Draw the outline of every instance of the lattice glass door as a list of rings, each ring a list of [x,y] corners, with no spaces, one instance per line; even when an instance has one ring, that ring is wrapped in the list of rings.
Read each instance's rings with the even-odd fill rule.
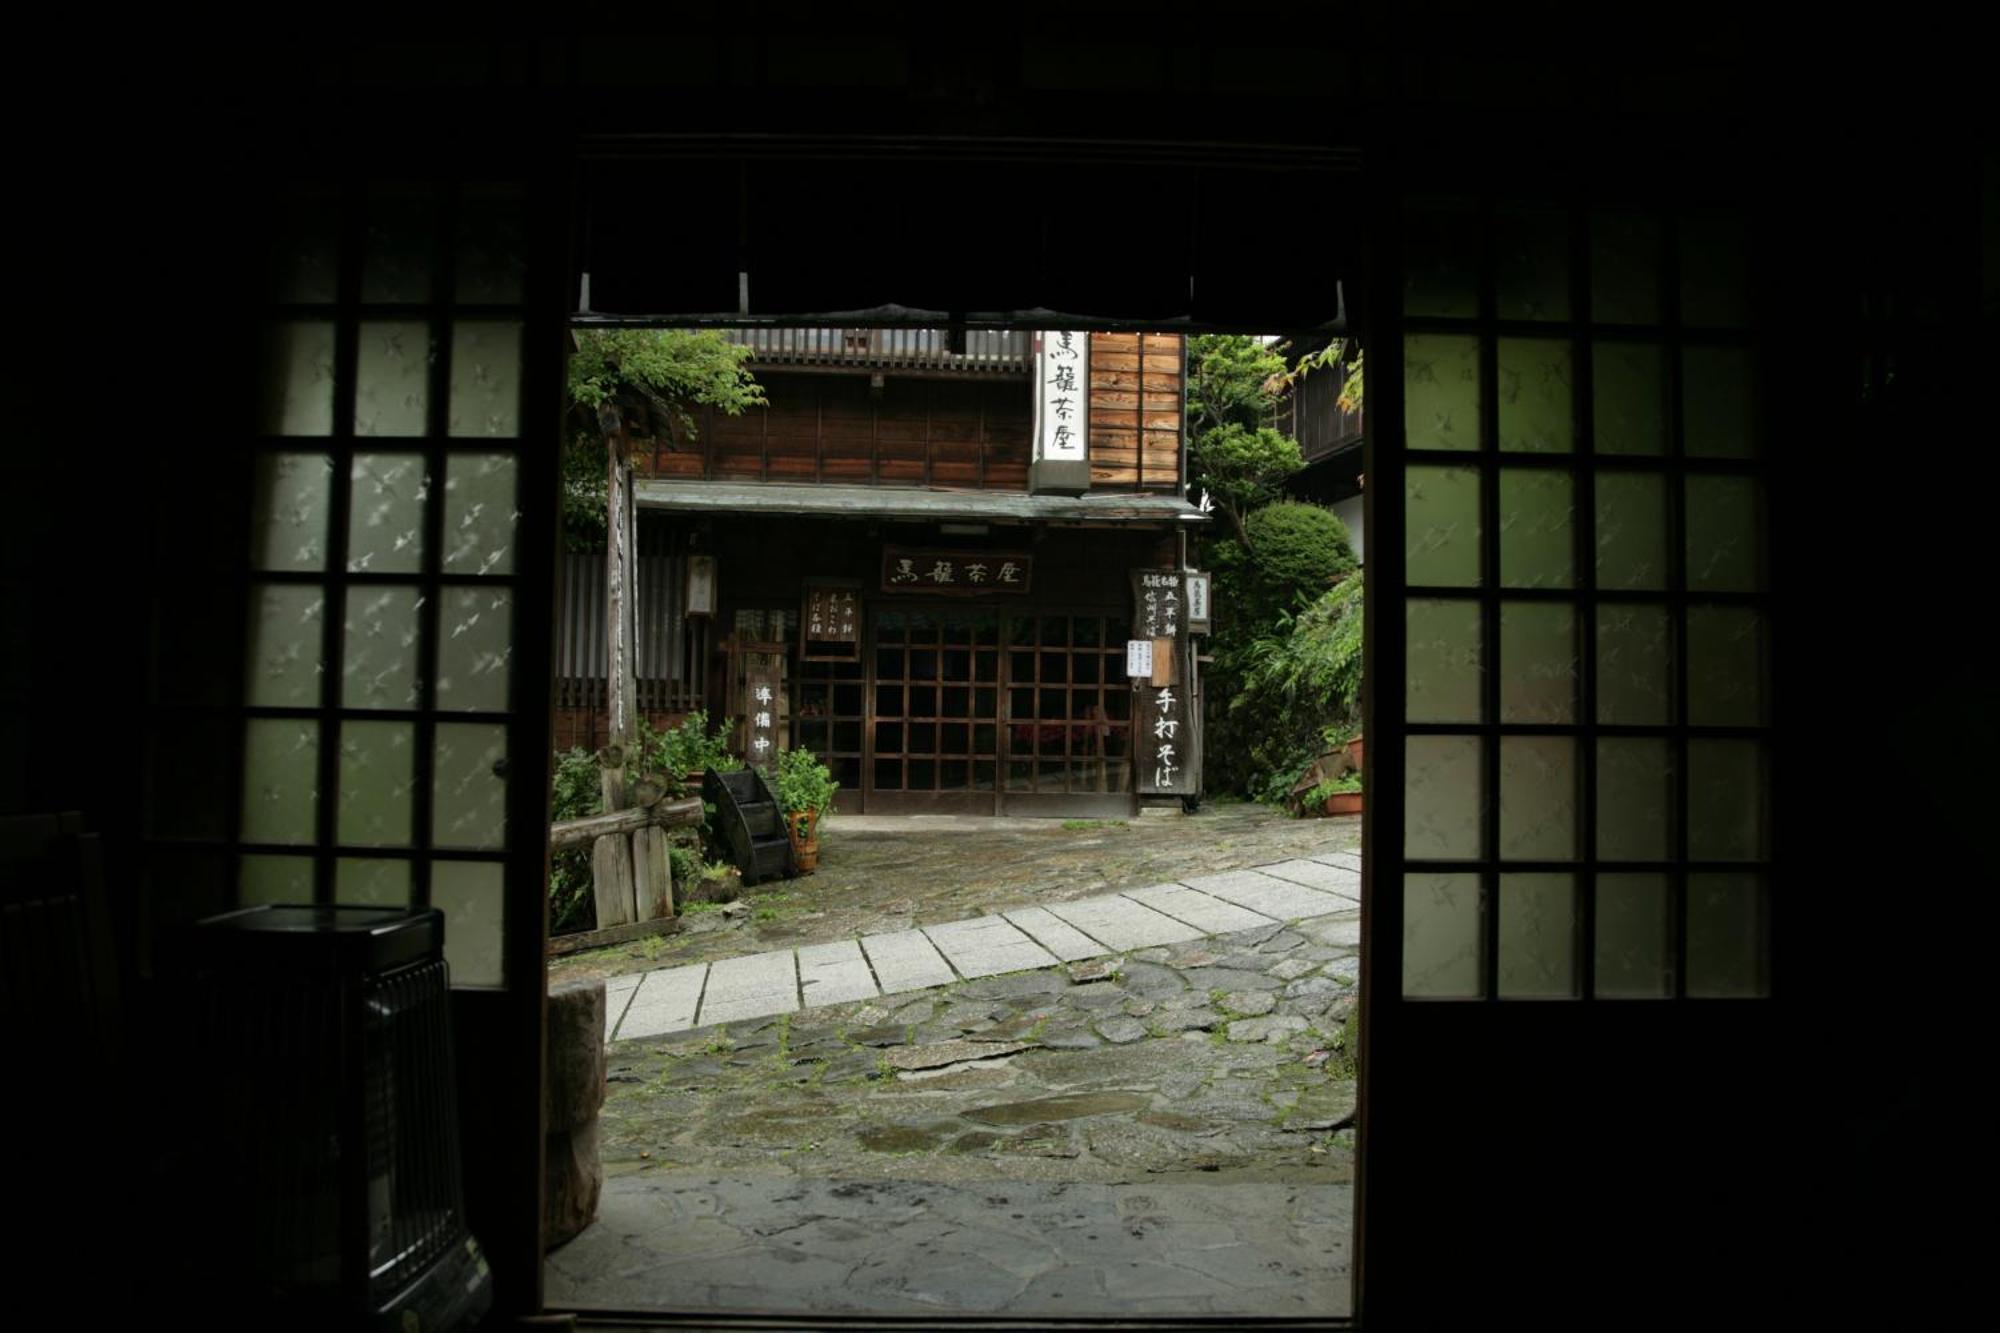
[[[1404,214],[1405,285],[1401,339],[1371,354],[1371,392],[1391,376],[1401,399],[1402,447],[1379,447],[1368,478],[1377,504],[1401,502],[1407,544],[1369,571],[1401,600],[1372,599],[1379,705],[1400,712],[1401,748],[1388,761],[1403,790],[1391,845],[1373,847],[1391,903],[1375,920],[1398,922],[1401,996],[1429,1000],[1754,998],[1770,993],[1768,922],[1771,897],[1769,627],[1763,449],[1742,227],[1726,216],[1418,200]]]

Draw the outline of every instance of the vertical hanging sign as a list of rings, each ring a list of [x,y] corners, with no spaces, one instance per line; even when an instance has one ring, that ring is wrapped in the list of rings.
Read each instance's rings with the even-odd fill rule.
[[[1185,574],[1174,570],[1135,570],[1132,574],[1134,597],[1134,639],[1152,641],[1150,675],[1133,679],[1135,743],[1138,789],[1141,794],[1196,795],[1200,788],[1199,723],[1191,680]],[[1143,655],[1128,646],[1128,667]]]
[[[1089,489],[1088,435],[1089,407],[1089,336],[1087,332],[1043,331],[1035,334],[1035,417],[1034,448],[1030,471],[1030,490],[1035,493],[1082,494]]]
[[[767,767],[775,764],[777,755],[777,716],[781,706],[779,698],[782,677],[778,671],[769,667],[757,667],[746,671],[744,711],[744,759],[754,766]]]

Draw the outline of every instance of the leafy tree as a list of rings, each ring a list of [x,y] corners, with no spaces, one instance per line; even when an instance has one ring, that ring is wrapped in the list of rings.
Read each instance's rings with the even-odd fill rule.
[[[1189,451],[1197,481],[1225,516],[1239,542],[1254,547],[1244,523],[1252,509],[1276,499],[1283,481],[1304,466],[1296,442],[1267,424],[1289,369],[1282,353],[1257,338],[1239,335],[1198,335],[1188,339],[1187,386]]]
[[[706,405],[733,417],[768,400],[745,365],[751,349],[731,342],[713,330],[653,329],[584,329],[573,331],[575,347],[568,366],[570,420],[562,466],[565,533],[571,550],[601,550],[605,539],[608,461],[596,409],[617,400],[621,390],[633,391],[649,401],[661,423],[679,439],[692,440],[697,434],[695,408]]]

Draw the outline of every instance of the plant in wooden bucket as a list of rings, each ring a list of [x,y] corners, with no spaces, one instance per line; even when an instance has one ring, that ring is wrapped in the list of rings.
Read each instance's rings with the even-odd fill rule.
[[[802,873],[811,873],[816,867],[818,848],[817,828],[829,811],[838,788],[829,769],[808,749],[798,748],[779,752],[774,785],[780,806],[785,815],[797,868]]]

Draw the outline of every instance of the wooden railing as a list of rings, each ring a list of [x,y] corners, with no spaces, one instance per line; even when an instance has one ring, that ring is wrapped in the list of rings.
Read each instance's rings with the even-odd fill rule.
[[[730,341],[752,348],[751,364],[959,372],[996,375],[1026,375],[1031,365],[1031,333],[1013,330],[964,330],[959,350],[953,350],[951,332],[944,329],[904,328],[748,328],[721,331]]]

